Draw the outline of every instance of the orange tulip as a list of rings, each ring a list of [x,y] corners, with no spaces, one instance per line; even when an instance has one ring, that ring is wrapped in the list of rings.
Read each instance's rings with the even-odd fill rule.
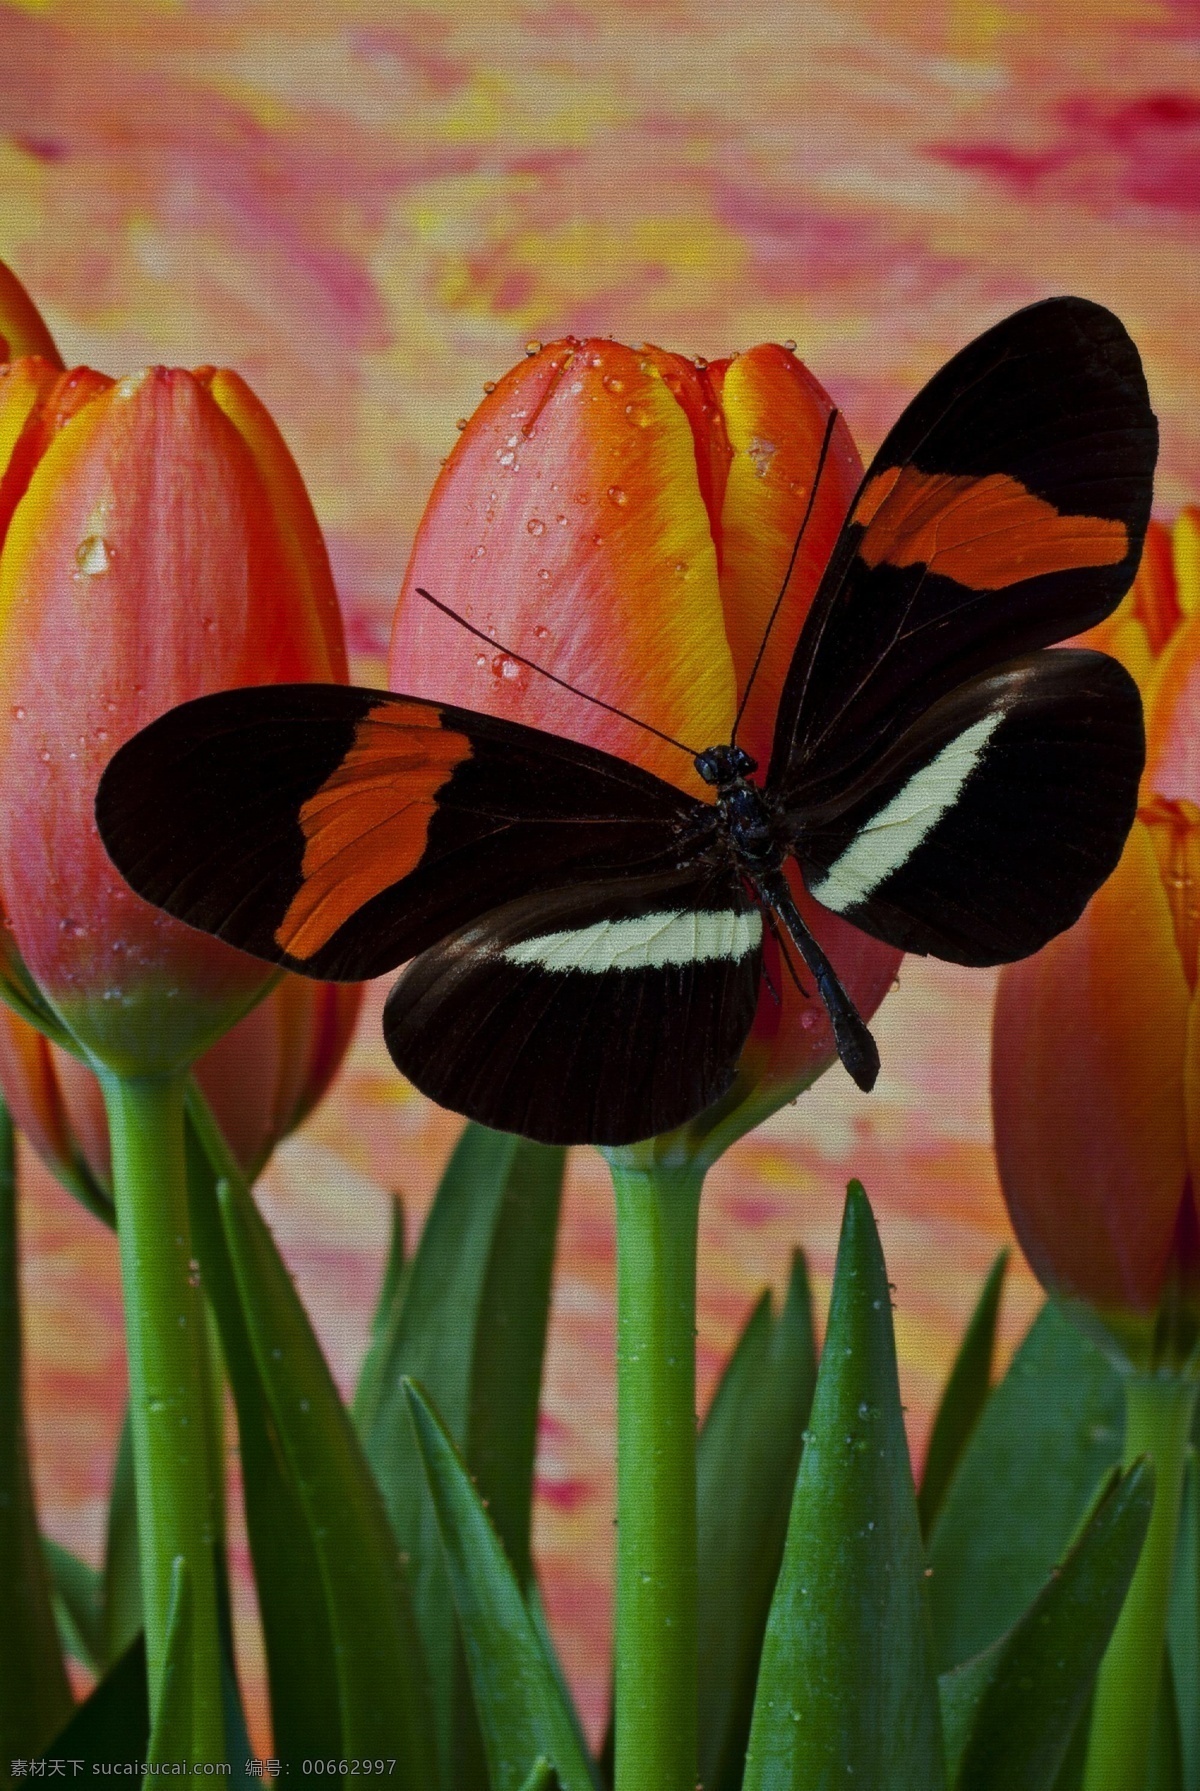
[[[362,986],[326,984],[287,975],[255,1008],[212,1045],[196,1063],[194,1073],[242,1170],[253,1180],[280,1141],[298,1127],[325,1094],[342,1063],[361,1005]],[[111,1185],[108,1127],[101,1090],[94,1074],[79,1060],[55,1044],[9,1008],[0,1003],[0,1089],[17,1125],[53,1173],[69,1187],[78,1184],[80,1170],[103,1190]]]
[[[703,799],[713,799],[686,753],[538,675],[502,650],[508,647],[581,690],[698,749],[727,741],[808,503],[832,401],[792,353],[771,344],[707,366],[649,346],[637,351],[610,341],[567,339],[533,353],[499,382],[469,421],[439,477],[418,531],[394,623],[389,678],[393,689],[523,722],[614,752]],[[836,1057],[829,1020],[815,993],[800,995],[768,946],[766,982],[735,1090],[720,1107],[726,1136],[746,1129],[813,1081]],[[862,472],[857,450],[839,418],[793,575],[739,731],[739,742],[766,767],[775,715],[792,649]],[[893,979],[901,955],[812,903],[789,866],[798,905],[864,1016],[873,1013]],[[421,585],[497,642],[491,649],[415,595]]]
[[[115,748],[164,710],[185,699],[227,686],[346,677],[340,618],[325,549],[298,471],[267,413],[235,374],[151,368],[117,382],[85,369],[63,374],[43,359],[25,358],[0,371],[0,888],[16,947],[45,998],[91,1057],[124,1074],[160,1074],[184,1066],[251,1005],[271,974],[261,963],[175,922],[133,895],[108,860],[91,816],[97,780]]]
[[[1001,975],[994,1025],[993,1096],[999,1172],[1016,1232],[1035,1272],[1050,1291],[1102,1326],[1138,1367],[1192,1351],[1200,1318],[1200,1235],[1195,1196],[1200,1184],[1200,1006],[1196,997],[1200,946],[1200,513],[1188,510],[1170,530],[1152,522],[1138,578],[1118,611],[1085,639],[1121,659],[1139,682],[1145,707],[1148,751],[1139,814],[1117,869],[1073,928]]]

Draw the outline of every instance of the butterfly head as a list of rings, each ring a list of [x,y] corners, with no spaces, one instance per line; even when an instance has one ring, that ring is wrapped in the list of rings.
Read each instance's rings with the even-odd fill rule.
[[[740,747],[730,745],[710,748],[695,757],[694,761],[697,772],[704,781],[720,790],[731,786],[750,775],[757,767],[757,761]]]

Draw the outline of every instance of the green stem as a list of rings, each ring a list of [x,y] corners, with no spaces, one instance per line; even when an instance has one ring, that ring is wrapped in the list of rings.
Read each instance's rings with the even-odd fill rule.
[[[192,1259],[184,1150],[184,1077],[129,1079],[100,1068],[111,1138],[113,1175],[125,1307],[142,1591],[152,1718],[157,1715],[163,1689],[173,1564],[180,1555],[188,1562],[193,1603],[191,1761],[206,1762],[224,1760],[215,1544],[218,1507],[210,1452],[205,1317]]]
[[[615,1791],[694,1791],[697,1775],[697,1615],[695,1329],[697,1227],[703,1170],[691,1163],[675,1168],[637,1160],[635,1153],[614,1154],[611,1164],[616,1200],[618,1272],[617,1359],[618,1427],[615,1709]]]
[[[1146,1541],[1124,1606],[1098,1673],[1084,1784],[1086,1791],[1144,1791],[1159,1697],[1171,1576],[1178,1528],[1184,1466],[1197,1387],[1191,1380],[1134,1374],[1126,1380],[1126,1466],[1145,1453],[1153,1458],[1156,1478],[1153,1510]]]

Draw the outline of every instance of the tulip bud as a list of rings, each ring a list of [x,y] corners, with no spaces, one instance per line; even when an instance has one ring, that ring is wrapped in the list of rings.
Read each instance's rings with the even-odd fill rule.
[[[289,975],[284,977],[256,1007],[213,1044],[194,1066],[195,1076],[240,1167],[253,1180],[280,1141],[298,1127],[326,1093],[344,1059],[361,1004],[362,986],[319,983]],[[18,1127],[48,1167],[70,1189],[107,1190],[111,1185],[108,1125],[100,1086],[91,1069],[0,1003],[0,1089]]]
[[[1147,759],[1138,814],[1121,861],[1074,927],[1000,975],[993,1036],[993,1103],[999,1172],[1015,1231],[1039,1280],[1136,1369],[1187,1366],[1200,1342],[1200,1234],[1195,1195],[1200,1186],[1200,1031],[1197,998],[1200,920],[1200,581],[1195,512],[1185,512],[1171,531],[1152,522],[1138,578],[1118,611],[1084,640],[1120,658],[1140,684],[1146,713]]]
[[[115,384],[85,370],[65,376],[37,361],[15,362],[0,383],[0,448],[9,451],[0,496],[0,705],[0,892],[20,954],[46,1000],[90,1056],[123,1074],[162,1074],[185,1065],[248,1008],[272,975],[260,962],[174,921],[134,896],[106,857],[91,814],[97,781],[112,752],[154,717],[181,701],[220,688],[257,683],[346,678],[344,650],[328,559],[298,473],[267,414],[235,375],[150,368]]]
[[[714,798],[685,753],[551,682],[504,651],[510,648],[573,686],[698,749],[728,740],[809,503],[833,404],[792,354],[772,344],[705,366],[649,346],[636,351],[610,341],[567,339],[526,358],[497,384],[464,428],[436,484],[418,531],[394,621],[388,681],[395,690],[508,718],[582,741],[629,760],[705,801]],[[689,1132],[720,1119],[720,1147],[803,1089],[836,1059],[832,1030],[815,990],[799,993],[769,940],[763,994],[733,1092]],[[738,739],[765,770],[784,679],[803,621],[863,470],[853,442],[838,418],[793,571],[741,724]],[[812,903],[789,865],[795,899],[865,1018],[891,985],[901,955]],[[490,648],[416,595],[419,585],[495,640]]]

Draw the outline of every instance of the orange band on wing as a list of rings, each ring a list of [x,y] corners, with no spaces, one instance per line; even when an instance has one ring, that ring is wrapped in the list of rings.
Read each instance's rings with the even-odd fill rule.
[[[296,959],[310,959],[359,908],[414,870],[423,855],[438,791],[447,783],[456,766],[471,754],[469,737],[440,727],[437,710],[398,711],[393,705],[379,705],[357,724],[353,742],[339,766],[301,807],[299,820],[307,842],[302,865],[302,883],[274,934],[278,945]]]
[[[972,589],[997,590],[1025,579],[1058,572],[1120,563],[1129,551],[1128,531],[1119,520],[1062,514],[1007,475],[928,474],[909,466],[887,468],[869,481],[856,505],[853,520],[867,527],[858,552],[869,567],[886,564],[901,568],[921,564]]]

